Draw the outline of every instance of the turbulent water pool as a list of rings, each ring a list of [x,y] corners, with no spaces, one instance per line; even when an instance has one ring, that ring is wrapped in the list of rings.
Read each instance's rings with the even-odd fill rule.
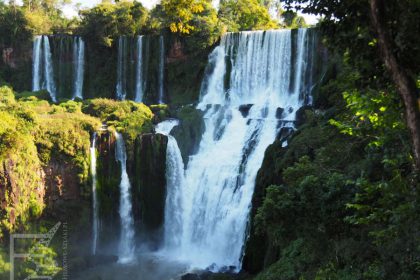
[[[188,265],[184,263],[178,262],[176,260],[170,259],[158,254],[148,253],[137,253],[135,258],[131,262],[122,264],[118,263],[99,265],[83,271],[78,272],[78,276],[73,279],[80,280],[100,279],[103,280],[113,280],[117,279],[122,280],[134,280],[138,279],[157,280],[163,280],[178,279],[183,275],[188,272]]]

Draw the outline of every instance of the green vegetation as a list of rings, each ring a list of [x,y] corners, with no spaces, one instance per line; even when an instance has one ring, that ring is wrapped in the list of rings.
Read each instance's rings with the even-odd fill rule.
[[[104,124],[124,134],[131,159],[141,162],[138,142],[153,141],[138,135],[152,131],[152,121],[165,119],[170,113],[183,121],[174,130],[185,163],[197,147],[204,127],[200,112],[185,104],[194,103],[197,99],[200,83],[208,53],[223,32],[277,28],[295,28],[307,25],[297,11],[309,12],[323,17],[317,29],[324,45],[329,49],[330,62],[326,79],[314,96],[314,107],[303,110],[305,123],[289,138],[287,148],[279,140],[269,147],[257,178],[250,237],[246,251],[244,269],[256,274],[256,280],[307,279],[420,279],[419,169],[420,129],[419,91],[420,87],[419,24],[420,6],[419,1],[352,0],[348,1],[270,0],[261,1],[229,0],[221,1],[219,12],[206,0],[164,0],[150,11],[137,2],[118,1],[114,4],[106,1],[90,9],[81,11],[79,19],[65,19],[60,12],[61,1],[24,1],[23,7],[0,3],[0,49],[4,50],[0,70],[0,83],[10,83],[20,90],[29,88],[32,37],[37,34],[75,34],[85,36],[89,52],[86,85],[89,97],[110,96],[115,84],[116,39],[121,35],[132,36],[141,34],[164,35],[167,52],[166,78],[171,92],[170,101],[181,109],[145,105],[129,101],[120,102],[108,99],[93,99],[82,102],[72,101],[51,104],[46,91],[14,93],[7,85],[0,88],[0,239],[4,239],[7,233],[25,229],[29,220],[39,218],[45,211],[46,175],[55,163],[71,168],[77,176],[77,184],[83,188],[88,182],[88,152],[91,134]],[[115,201],[119,165],[110,160],[113,150],[108,149],[99,162],[99,168],[113,175],[99,174],[100,201],[105,205],[105,212]],[[143,153],[148,153],[147,170],[155,168],[157,155],[146,149]],[[10,268],[0,251],[0,278]],[[111,145],[113,136],[101,134],[101,141]],[[268,11],[277,6],[277,20]],[[141,185],[137,180],[135,186],[139,192]],[[154,144],[161,148],[161,139]],[[156,175],[150,180],[156,183]]]
[[[336,42],[338,36],[354,36],[330,22],[321,27],[335,62],[331,68],[329,82],[321,87],[314,100],[316,109],[306,109],[305,116],[306,123],[288,140],[289,146],[283,149],[278,141],[268,149],[264,163],[257,180],[257,196],[261,200],[254,219],[254,231],[251,235],[248,264],[251,270],[264,270],[255,278],[260,280],[277,279],[417,279],[420,274],[420,225],[418,217],[419,210],[420,186],[403,106],[393,80],[388,76],[376,49],[377,45],[368,30],[359,28],[359,40],[352,49],[344,41]],[[327,35],[332,27],[336,28],[334,38]]]
[[[117,131],[121,132],[126,136],[125,139],[129,144],[132,144],[137,136],[141,133],[151,132],[152,128],[152,122],[153,114],[149,107],[148,107],[142,103],[138,103],[131,101],[118,101],[107,99],[94,99],[92,100],[87,100],[83,106],[83,112],[99,118],[103,122],[109,126],[113,126]]]
[[[81,113],[81,104],[71,101],[57,105],[50,105],[46,100],[40,100],[33,96],[16,100],[13,91],[7,87],[0,87],[0,105],[2,109],[0,113],[0,154],[2,186],[2,193],[0,197],[2,201],[1,230],[3,236],[4,230],[13,230],[18,226],[22,226],[31,217],[39,217],[44,207],[45,184],[44,179],[44,168],[55,162],[68,161],[76,168],[78,176],[77,180],[82,184],[88,180],[88,154],[90,142],[90,133],[98,129],[101,124],[97,119]]]
[[[228,0],[221,2],[219,14],[223,23],[228,27],[228,31],[235,32],[243,30],[259,30],[279,28],[279,24],[274,21],[270,16],[268,10],[256,0],[246,1],[248,0]]]
[[[115,94],[118,40],[118,36],[127,36],[129,40],[138,35],[149,35],[145,48],[149,58],[145,63],[150,81],[145,90],[145,103],[150,104],[158,100],[154,95],[157,90],[155,78],[158,65],[158,35],[164,35],[167,61],[165,67],[167,88],[175,90],[168,102],[180,105],[195,102],[209,52],[225,31],[267,29],[287,26],[293,27],[302,26],[300,17],[293,13],[289,13],[290,20],[272,19],[268,10],[270,4],[257,1],[222,1],[218,12],[208,0],[166,0],[157,5],[151,10],[147,10],[140,2],[134,1],[104,1],[92,8],[79,10],[79,18],[67,19],[62,15],[61,8],[66,1],[39,1],[24,1],[23,7],[12,4],[0,6],[0,49],[4,51],[3,61],[0,65],[0,77],[18,91],[26,91],[31,89],[32,62],[32,48],[33,36],[41,34],[57,35],[49,38],[55,67],[54,76],[58,86],[59,98],[70,98],[72,86],[69,79],[72,75],[71,52],[72,43],[60,41],[67,35],[83,36],[86,46],[84,98],[113,98]],[[127,55],[129,62],[135,54],[135,44],[131,43],[131,50]],[[130,80],[129,84],[131,88],[134,80]],[[129,88],[129,97],[133,95]]]
[[[93,42],[95,46],[100,45],[107,47],[111,47],[115,38],[122,35],[133,36],[133,35],[142,34],[145,30],[148,18],[148,12],[139,2],[128,2],[122,1],[115,4],[108,2],[104,2],[88,10],[81,11],[81,20],[78,33]]]
[[[46,202],[45,197],[49,183],[45,180],[57,180],[48,176],[61,177],[49,187],[61,188],[60,183],[67,175],[56,169],[61,165],[67,169],[66,173],[74,175],[73,181],[78,185],[83,186],[87,184],[89,179],[89,158],[90,136],[95,131],[99,131],[103,122],[124,134],[128,143],[133,143],[139,133],[152,131],[151,121],[154,115],[147,106],[129,101],[120,102],[104,99],[88,100],[84,103],[73,101],[68,101],[57,104],[51,104],[47,101],[39,99],[27,92],[15,95],[9,87],[3,86],[0,90],[0,182],[2,187],[0,193],[1,205],[0,238],[7,231],[14,231],[20,227],[25,226],[30,218],[37,218],[42,214]],[[82,114],[82,107],[84,112],[92,115]]]

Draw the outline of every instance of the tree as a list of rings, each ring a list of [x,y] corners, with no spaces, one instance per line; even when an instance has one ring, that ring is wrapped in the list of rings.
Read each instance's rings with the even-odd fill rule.
[[[222,22],[226,24],[229,31],[235,32],[245,30],[256,30],[277,28],[278,24],[272,19],[266,7],[262,5],[256,0],[226,0],[221,2],[219,10],[219,16]]]
[[[104,2],[90,9],[81,11],[80,13],[82,20],[78,31],[84,36],[91,38],[93,42],[103,46],[111,46],[113,39],[121,35],[125,35],[132,36],[140,33],[145,28],[148,17],[148,11],[138,2],[121,2],[114,4],[108,2]]]
[[[164,15],[164,21],[166,26],[174,33],[185,34],[189,34],[201,28],[201,27],[193,22],[200,16],[209,16],[214,18],[214,21],[217,21],[217,17],[213,17],[216,15],[214,8],[211,5],[210,1],[204,0],[162,0],[161,5],[162,11]]]
[[[389,38],[386,25],[383,23],[386,18],[384,11],[385,2],[382,0],[370,0],[370,4],[372,19],[372,24],[378,38],[378,43],[381,53],[381,57],[395,84],[398,92],[405,106],[405,112],[407,125],[410,131],[412,140],[415,163],[418,170],[420,170],[420,100],[418,95],[418,91],[415,80],[409,75],[393,53],[392,43]]]
[[[0,34],[3,34],[0,37],[0,46],[3,45],[9,47],[13,47],[20,46],[24,42],[29,41],[33,34],[29,24],[28,20],[25,16],[25,13],[20,9],[15,9],[9,6],[6,6],[3,8],[0,7]]]
[[[393,1],[370,0],[350,0],[346,1],[326,0],[311,1],[305,0],[285,0],[288,9],[295,8],[307,13],[321,15],[323,20],[320,26],[327,36],[331,46],[348,52],[353,64],[361,69],[361,73],[364,78],[367,86],[383,87],[388,81],[393,83],[402,102],[407,126],[410,132],[415,169],[420,170],[420,114],[418,89],[415,80],[420,73],[420,57],[412,55],[419,52],[419,43],[416,35],[420,27],[418,17],[420,10],[420,2],[407,0]],[[350,48],[348,42],[352,42]]]

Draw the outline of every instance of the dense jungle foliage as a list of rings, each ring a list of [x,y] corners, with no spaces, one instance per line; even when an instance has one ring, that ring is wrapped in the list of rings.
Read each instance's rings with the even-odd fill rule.
[[[329,54],[324,79],[315,92],[313,105],[301,110],[296,132],[287,139],[288,146],[284,148],[280,139],[267,149],[263,165],[258,174],[249,235],[243,269],[252,275],[243,277],[260,280],[320,279],[420,279],[420,181],[415,149],[420,123],[419,119],[420,59],[419,50],[420,2],[413,0],[388,1],[362,0],[339,1],[333,0],[306,1],[302,0],[224,0],[217,11],[208,0],[164,0],[150,11],[137,2],[120,1],[113,3],[106,1],[90,9],[80,11],[80,18],[66,19],[60,11],[62,1],[23,1],[23,6],[0,2],[0,48],[30,48],[33,36],[39,34],[76,34],[91,38],[98,48],[108,48],[115,45],[115,39],[121,35],[156,34],[167,33],[193,42],[192,51],[207,49],[216,43],[224,32],[278,28],[306,27],[303,18],[297,15],[296,10],[320,16],[319,31],[321,39]],[[6,186],[12,183],[22,186],[20,201],[1,200],[0,239],[13,231],[23,229],[27,221],[41,216],[46,205],[42,198],[43,169],[54,161],[70,161],[82,186],[88,182],[88,154],[90,135],[104,123],[124,133],[128,141],[133,142],[138,134],[152,131],[153,108],[129,101],[120,102],[107,99],[94,99],[81,102],[65,100],[55,105],[47,100],[48,93],[15,93],[8,85],[0,88],[0,197],[8,197]],[[187,108],[172,114],[191,122],[200,117],[196,112]],[[414,104],[406,101],[402,85],[394,73],[400,73],[408,83]],[[0,251],[0,276],[9,269],[6,259]],[[377,1],[380,5],[380,25],[373,22]],[[0,67],[0,84],[6,84],[7,71]],[[390,66],[386,50],[394,57],[398,67]],[[200,127],[187,131],[193,134],[202,131]],[[384,29],[386,44],[378,36]],[[191,148],[180,145],[183,151]]]
[[[409,80],[418,86],[411,91],[416,103],[407,105],[401,93],[401,86],[396,82],[384,56],[383,45],[378,49],[378,28],[371,23],[373,1],[285,1],[289,5],[323,17],[318,27],[330,52],[330,60],[336,61],[327,72],[330,77],[314,96],[314,108],[306,109],[303,117],[305,121],[291,138],[287,148],[282,148],[280,143],[273,144],[266,152],[266,159],[257,179],[257,188],[263,189],[259,197],[261,201],[254,220],[256,243],[250,238],[251,250],[259,251],[258,244],[267,249],[261,254],[256,254],[257,269],[268,268],[255,279],[418,279],[420,275],[419,175],[413,148],[413,139],[420,133],[407,127],[407,113],[411,105],[415,112],[419,112],[419,64],[415,62],[418,58],[419,40],[411,35],[420,25],[418,18],[420,6],[418,1],[381,1],[381,21],[390,41],[390,51],[394,54],[402,72],[408,73]],[[249,268],[255,265],[250,257]]]

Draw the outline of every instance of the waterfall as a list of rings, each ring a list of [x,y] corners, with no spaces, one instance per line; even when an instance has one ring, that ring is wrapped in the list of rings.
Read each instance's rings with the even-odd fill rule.
[[[37,36],[34,38],[33,47],[33,72],[32,87],[32,91],[38,91],[40,90],[42,73],[41,70],[41,61],[42,57],[41,50],[42,36]]]
[[[53,102],[57,102],[56,95],[56,89],[54,79],[54,74],[52,60],[50,47],[49,40],[48,36],[43,36],[43,41],[44,55],[43,53],[44,63],[45,79],[43,88],[47,90],[49,93]]]
[[[308,74],[308,42],[309,38],[306,29],[299,29],[296,37],[291,30],[281,30],[229,33],[223,36],[220,44],[209,57],[209,63],[202,86],[200,101],[197,108],[204,111],[205,130],[197,153],[191,156],[185,172],[185,181],[182,186],[175,189],[182,196],[181,206],[174,209],[174,217],[180,215],[181,227],[171,234],[180,237],[180,245],[172,251],[176,257],[188,261],[193,267],[217,269],[234,266],[236,271],[240,270],[244,243],[246,239],[248,218],[257,172],[261,166],[266,148],[274,141],[280,129],[286,126],[293,127],[296,110],[302,106],[309,87],[301,82]]]
[[[212,4],[215,9],[218,10],[220,5],[220,0],[212,0]]]
[[[53,102],[57,102],[56,95],[56,89],[54,79],[54,74],[51,53],[50,47],[49,40],[48,36],[43,35],[41,36],[36,36],[34,40],[33,47],[33,73],[32,90],[37,91],[43,89],[48,91]]]
[[[48,91],[53,102],[57,101],[58,97],[75,98],[83,98],[84,67],[85,53],[85,44],[82,38],[77,36],[76,37],[57,35],[59,36],[49,36],[43,35],[34,37],[33,48],[33,63],[32,90],[37,91],[43,89]]]
[[[125,263],[130,262],[134,256],[134,222],[132,214],[131,190],[131,186],[127,172],[126,165],[127,158],[124,140],[121,134],[115,132],[116,142],[116,159],[120,162],[121,170],[120,195],[119,207],[119,211],[121,222],[121,231],[119,247],[119,263]]]
[[[98,230],[99,225],[98,216],[98,210],[97,193],[96,189],[97,185],[97,181],[96,160],[97,162],[96,155],[96,134],[95,132],[92,138],[92,143],[90,149],[90,157],[91,161],[90,168],[92,179],[92,193],[93,215],[93,222],[92,227],[93,231],[92,252],[93,255],[95,255],[97,250]]]
[[[73,95],[73,99],[76,98],[83,99],[83,93],[84,71],[84,62],[85,44],[82,38],[77,36],[74,40],[73,44],[74,78]]]
[[[142,102],[144,93],[145,82],[143,70],[143,36],[138,36],[137,39],[137,54],[136,75],[135,96],[135,101],[138,102]]]
[[[168,136],[168,141],[166,155],[166,195],[164,219],[164,238],[165,248],[170,249],[180,245],[181,239],[180,240],[182,229],[182,187],[184,183],[184,165],[180,150],[176,140],[173,136],[169,135],[173,127],[177,126],[179,122],[176,120],[170,120],[159,123],[155,128],[156,132]]]
[[[159,78],[158,76],[159,85],[158,90],[159,88],[158,97],[159,98],[158,103],[160,104],[164,103],[164,73],[165,55],[164,40],[163,36],[160,36],[159,39],[160,50],[159,63]]]
[[[118,42],[118,48],[117,75],[116,98],[119,100],[125,100],[127,93],[127,54],[128,42],[128,38],[124,36],[120,36]]]

